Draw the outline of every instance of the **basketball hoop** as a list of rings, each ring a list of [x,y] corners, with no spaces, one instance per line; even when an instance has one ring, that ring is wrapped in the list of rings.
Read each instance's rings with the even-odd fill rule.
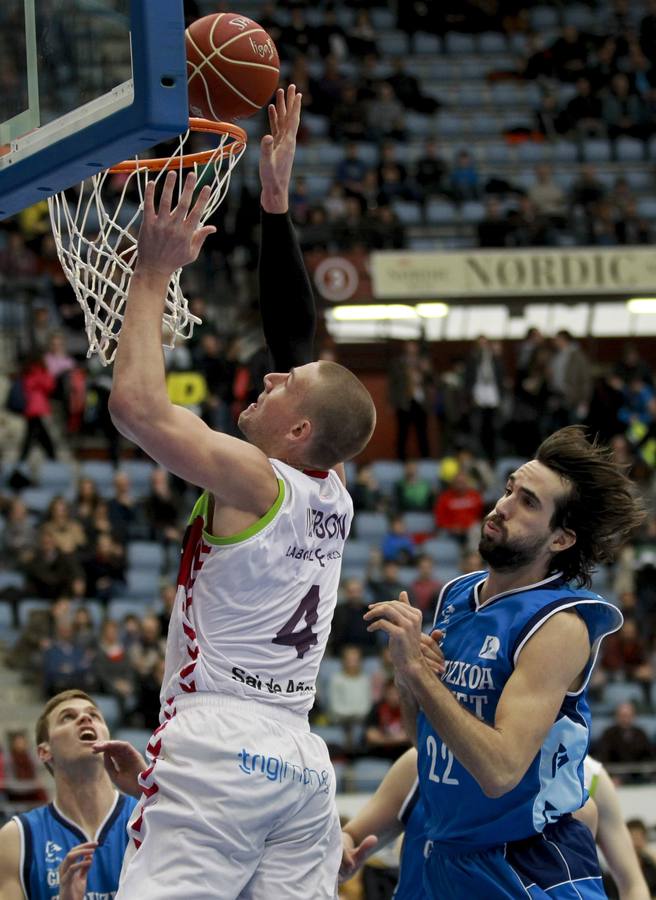
[[[182,191],[184,170],[193,168],[201,185],[210,184],[211,192],[201,220],[202,225],[212,216],[227,194],[232,172],[246,148],[247,136],[244,130],[232,124],[192,118],[188,130],[178,140],[176,150],[168,157],[154,158],[136,157],[116,165],[82,182],[76,200],[61,192],[49,198],[50,216],[60,262],[83,310],[89,345],[88,356],[97,353],[103,365],[109,365],[114,359],[130,281],[137,256],[137,240],[143,209],[145,188],[149,181],[159,182],[169,170],[178,170],[177,190],[179,198]],[[173,347],[177,338],[188,339],[200,320],[189,311],[188,302],[181,289],[179,268],[172,276],[167,293],[163,318],[164,346]],[[217,146],[198,152],[187,152],[191,136],[198,133],[216,135],[219,139]],[[119,193],[114,196],[106,183],[114,175],[124,175],[125,179]]]

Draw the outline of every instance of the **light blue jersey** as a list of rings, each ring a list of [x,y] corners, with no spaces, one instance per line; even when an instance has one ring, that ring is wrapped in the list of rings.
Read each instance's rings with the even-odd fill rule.
[[[22,843],[21,862],[21,883],[27,900],[56,900],[59,896],[59,866],[68,852],[78,844],[86,842],[88,838],[75,823],[68,819],[52,803],[13,817],[18,825]],[[129,817],[137,802],[134,798],[117,793],[114,804],[94,838],[98,843],[88,875],[85,900],[113,900],[118,888],[118,884],[124,853],[128,840],[126,828]]]
[[[576,609],[588,627],[592,649],[581,690],[568,693],[541,748],[519,784],[501,798],[489,798],[439,737],[421,711],[418,717],[418,769],[427,818],[427,836],[443,853],[471,852],[530,838],[584,804],[587,796],[583,781],[583,761],[588,750],[590,718],[585,689],[603,636],[618,629],[623,621],[618,609],[593,592],[572,588],[559,572],[534,585],[499,594],[481,606],[478,595],[487,573],[480,572],[460,577],[446,585],[439,597],[434,626],[446,632],[442,644],[446,666],[442,680],[466,709],[493,725],[498,701],[525,644],[550,617],[563,610]],[[545,659],[545,666],[558,665],[558,659]]]
[[[404,836],[401,853],[399,876],[397,886],[393,895],[393,900],[424,900],[423,879],[426,839],[425,826],[425,812],[419,789],[419,782],[417,781],[408,795],[399,813],[399,818],[404,827]]]

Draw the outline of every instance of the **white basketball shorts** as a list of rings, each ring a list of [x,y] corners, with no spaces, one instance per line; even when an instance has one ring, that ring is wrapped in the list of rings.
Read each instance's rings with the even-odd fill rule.
[[[335,804],[334,773],[324,740],[310,732],[306,718],[285,709],[271,709],[258,702],[224,695],[200,693],[176,698],[174,716],[155,732],[149,746],[154,761],[140,779],[145,790],[128,826],[130,837],[116,900],[326,900],[337,897],[336,879],[342,852],[341,830]]]

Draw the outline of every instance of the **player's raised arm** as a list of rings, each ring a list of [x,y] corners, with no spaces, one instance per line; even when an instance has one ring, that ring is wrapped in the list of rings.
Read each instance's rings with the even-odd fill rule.
[[[193,203],[196,175],[189,173],[177,206],[172,205],[176,174],[168,173],[157,210],[155,204],[153,181],[146,188],[143,222],[139,237],[138,258],[131,284],[115,362],[110,411],[117,428],[165,468],[187,481],[211,491],[225,504],[258,517],[269,511],[278,494],[277,480],[265,454],[254,446],[213,431],[191,412],[171,403],[167,394],[161,336],[164,300],[171,275],[177,269],[196,259],[207,236],[215,230],[212,226],[200,226],[200,217],[209,196],[209,188],[203,188]]]

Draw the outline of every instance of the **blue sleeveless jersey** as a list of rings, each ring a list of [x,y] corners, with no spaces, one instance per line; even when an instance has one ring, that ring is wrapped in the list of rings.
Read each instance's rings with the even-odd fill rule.
[[[519,784],[500,798],[487,798],[475,780],[451,753],[420,710],[418,718],[418,768],[427,817],[427,837],[446,850],[469,852],[527,838],[542,832],[546,825],[557,822],[561,816],[582,806],[587,796],[583,781],[583,761],[588,750],[590,714],[585,691],[602,637],[620,628],[623,619],[618,609],[593,592],[574,588],[558,573],[534,585],[499,594],[480,607],[477,595],[487,575],[482,571],[457,578],[442,589],[435,615],[435,627],[446,632],[442,644],[447,669],[440,678],[464,707],[493,726],[499,697],[527,640],[555,613],[574,608],[587,624],[592,648],[581,690],[567,694],[542,747]],[[545,660],[545,666],[558,665],[558,659]]]
[[[68,852],[74,847],[89,840],[76,824],[64,817],[52,803],[13,817],[18,824],[22,843],[21,866],[21,880],[23,889],[28,900],[56,900],[59,896],[59,866]],[[117,892],[124,852],[128,841],[126,829],[129,817],[137,802],[134,798],[117,794],[115,802],[105,821],[94,838],[99,842],[88,874],[85,900],[112,900]]]
[[[423,875],[425,858],[426,832],[425,812],[419,789],[418,780],[404,802],[398,817],[404,826],[404,837],[402,847],[398,882],[392,900],[422,900],[425,896],[423,885]]]

